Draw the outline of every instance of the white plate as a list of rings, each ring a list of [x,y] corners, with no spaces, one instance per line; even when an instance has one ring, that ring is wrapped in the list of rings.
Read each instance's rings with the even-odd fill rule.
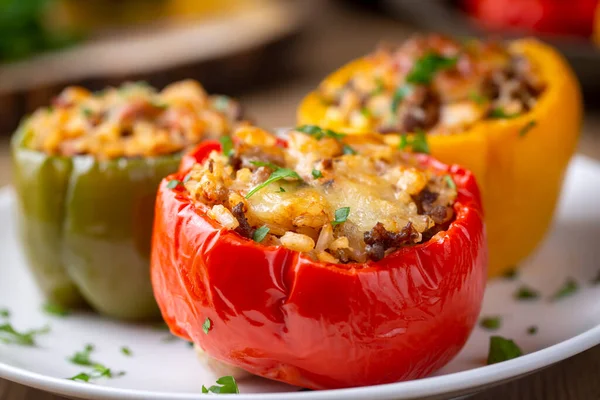
[[[528,262],[515,281],[497,280],[490,283],[485,298],[483,315],[503,315],[503,326],[496,333],[515,340],[528,355],[513,360],[490,366],[484,366],[491,332],[477,328],[460,354],[448,365],[432,377],[414,381],[370,387],[332,391],[299,392],[297,388],[255,377],[240,380],[240,399],[413,399],[436,395],[460,395],[534,371],[576,354],[600,343],[600,287],[589,283],[598,274],[600,253],[597,239],[600,235],[600,209],[597,204],[600,187],[600,163],[578,156],[570,167],[561,206],[552,232],[538,253]],[[52,331],[38,339],[39,347],[31,348],[0,344],[0,377],[45,390],[73,397],[89,399],[120,399],[169,400],[201,398],[201,386],[215,383],[217,376],[199,363],[192,349],[182,341],[163,341],[168,334],[148,326],[119,323],[83,313],[61,318],[47,316],[39,310],[43,302],[28,273],[15,238],[13,215],[14,200],[9,189],[0,192],[0,281],[0,308],[7,307],[13,312],[12,323],[21,330],[50,323]],[[81,372],[82,368],[68,362],[66,358],[84,347],[85,343],[92,343],[98,348],[93,358],[116,370],[123,370],[127,375],[109,380],[99,380],[93,384],[78,383],[64,379]],[[543,299],[530,302],[518,302],[512,298],[513,291],[523,282],[541,291]],[[556,302],[547,300],[570,276],[580,283],[580,290],[572,296]],[[131,348],[133,356],[127,357],[119,351],[123,345]],[[531,324],[539,327],[537,335],[528,335],[526,331]]]

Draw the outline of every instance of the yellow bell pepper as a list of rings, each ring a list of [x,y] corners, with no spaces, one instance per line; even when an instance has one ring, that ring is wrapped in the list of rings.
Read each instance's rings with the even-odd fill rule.
[[[497,276],[513,268],[533,251],[543,238],[549,227],[561,188],[566,167],[575,149],[582,119],[582,101],[578,82],[568,64],[560,54],[552,48],[533,39],[523,39],[512,42],[509,46],[510,51],[522,54],[534,64],[546,86],[533,109],[514,118],[508,119],[483,119],[461,133],[446,135],[429,135],[428,140],[431,154],[443,162],[459,164],[471,170],[477,178],[483,197],[490,253],[489,276]],[[375,128],[371,126],[358,130],[328,122],[325,118],[327,107],[316,92],[310,92],[301,103],[297,116],[299,124],[315,124],[350,134],[371,131]],[[350,63],[326,78],[328,85],[342,87],[356,72],[372,70],[374,66],[366,57]],[[400,135],[389,133],[386,137],[390,144],[398,144]]]

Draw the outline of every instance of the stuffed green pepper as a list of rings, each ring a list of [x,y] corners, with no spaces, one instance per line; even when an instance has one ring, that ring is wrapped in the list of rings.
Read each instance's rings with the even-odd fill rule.
[[[37,283],[50,301],[65,307],[74,307],[87,304],[102,314],[123,319],[147,319],[159,315],[152,293],[149,277],[149,258],[155,196],[158,185],[163,177],[177,170],[182,154],[187,148],[205,139],[214,139],[228,134],[237,126],[243,124],[243,112],[239,103],[225,96],[209,96],[196,81],[183,81],[168,86],[160,92],[143,83],[127,83],[118,88],[110,88],[94,93],[79,87],[69,87],[54,99],[51,106],[38,110],[24,120],[13,137],[11,146],[20,233],[26,257]]]

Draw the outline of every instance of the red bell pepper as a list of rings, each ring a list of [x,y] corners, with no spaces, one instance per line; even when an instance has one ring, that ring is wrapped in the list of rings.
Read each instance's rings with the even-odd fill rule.
[[[306,255],[282,247],[264,246],[221,227],[207,215],[208,207],[193,201],[181,184],[174,189],[166,188],[171,179],[181,180],[194,161],[202,161],[212,150],[219,149],[219,143],[211,142],[200,145],[183,163],[181,171],[166,178],[158,191],[154,226],[151,274],[155,295],[166,322],[173,333],[200,346],[210,356],[258,375],[300,386],[316,389],[371,385],[423,377],[440,368],[453,358],[465,343],[478,318],[486,280],[487,251],[479,192],[472,174],[458,166],[447,166],[427,156],[418,156],[423,165],[452,177],[457,186],[458,196],[454,206],[456,218],[447,231],[439,233],[426,243],[400,249],[379,261],[360,264],[329,264],[315,261]],[[205,334],[202,324],[211,328]]]

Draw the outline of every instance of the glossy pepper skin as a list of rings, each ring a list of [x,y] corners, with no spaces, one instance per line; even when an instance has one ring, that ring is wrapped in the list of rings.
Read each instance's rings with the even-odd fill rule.
[[[463,166],[474,173],[482,193],[490,254],[489,275],[496,276],[513,268],[533,251],[543,238],[549,227],[561,189],[566,167],[575,150],[582,119],[582,101],[578,83],[566,61],[552,48],[532,39],[516,40],[510,44],[510,49],[522,54],[534,62],[547,86],[533,109],[515,118],[507,119],[492,119],[481,121],[462,133],[449,135],[432,135],[427,137],[432,156],[446,163],[455,163]],[[313,92],[304,99],[298,110],[298,120],[300,124],[315,124],[328,125],[323,121],[326,108],[320,100],[317,94]],[[358,70],[370,70],[372,66],[367,59],[360,59],[345,66],[326,79],[342,85]],[[399,135],[385,135],[390,144],[399,144]],[[325,126],[332,129],[353,133],[343,126]]]
[[[28,263],[38,284],[49,300],[65,307],[75,307],[86,303],[99,312],[108,316],[125,319],[146,319],[160,316],[154,299],[148,273],[152,223],[156,189],[161,179],[178,168],[181,156],[167,156],[150,159],[137,158],[99,161],[90,156],[53,156],[27,148],[28,132],[25,122],[12,139],[11,148],[13,160],[14,183],[18,206],[19,229]]]
[[[213,150],[221,148],[217,143],[202,144],[184,163],[182,171],[163,180],[158,191],[152,249],[151,274],[155,295],[164,318],[173,333],[200,346],[209,356],[261,376],[313,389],[336,388],[386,383],[423,377],[442,367],[462,348],[476,322],[480,309],[486,278],[487,251],[478,189],[471,173],[457,166],[447,166],[425,156],[419,160],[431,168],[451,175],[457,186],[456,219],[449,228],[426,243],[401,249],[379,261],[362,264],[328,264],[315,261],[303,254],[281,247],[267,247],[222,228],[206,215],[207,206],[193,202],[182,185],[170,190],[166,185],[172,179],[182,179],[192,158],[201,161]],[[202,325],[210,318],[210,330],[205,334]]]

